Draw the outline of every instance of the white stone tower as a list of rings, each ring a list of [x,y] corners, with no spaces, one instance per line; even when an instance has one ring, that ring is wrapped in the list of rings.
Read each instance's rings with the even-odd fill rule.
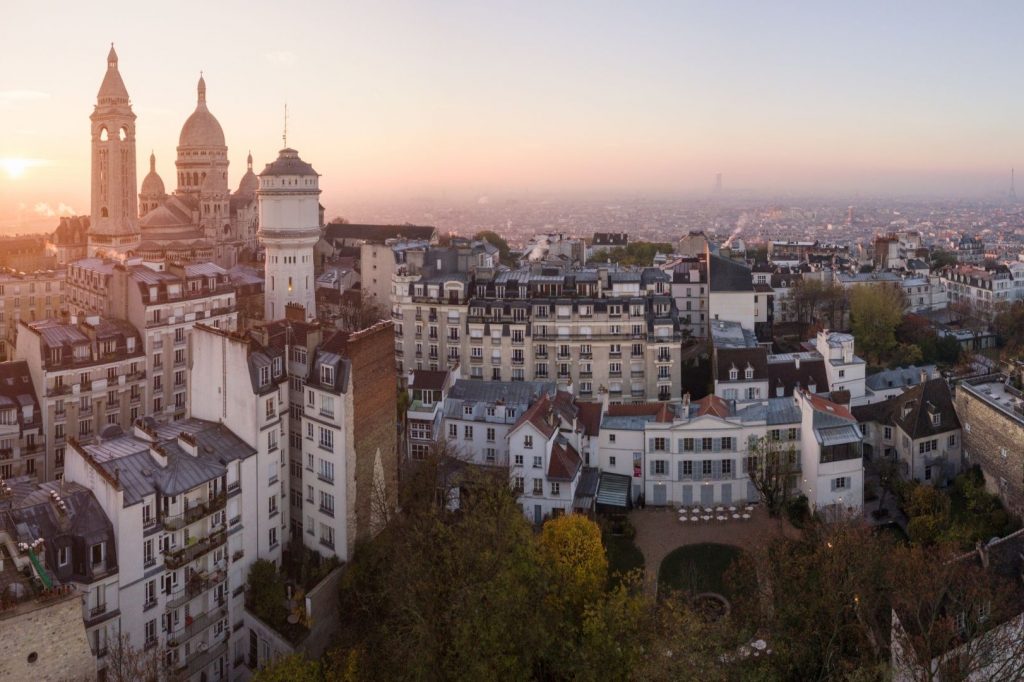
[[[91,222],[87,238],[89,256],[104,255],[122,259],[133,254],[140,244],[141,235],[138,223],[138,204],[136,175],[135,120],[127,91],[118,70],[118,58],[112,44],[107,61],[108,67],[97,96],[97,103],[91,116],[92,169],[91,174]]]
[[[319,207],[319,176],[311,165],[301,160],[296,149],[285,148],[280,151],[278,158],[259,174],[259,188],[257,192],[259,211],[259,238],[265,248],[265,319],[269,321],[284,318],[286,303],[297,303],[305,307],[307,319],[315,319],[314,248],[321,234]]]

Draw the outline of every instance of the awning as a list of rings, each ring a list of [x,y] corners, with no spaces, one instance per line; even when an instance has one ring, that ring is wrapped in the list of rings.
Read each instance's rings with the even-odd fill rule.
[[[629,508],[631,477],[607,472],[601,472],[597,495],[597,504],[622,508]]]

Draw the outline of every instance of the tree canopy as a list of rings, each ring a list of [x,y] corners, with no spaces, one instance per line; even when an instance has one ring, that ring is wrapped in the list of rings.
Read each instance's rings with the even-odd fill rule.
[[[512,257],[510,246],[506,240],[495,232],[490,230],[478,231],[474,236],[474,239],[481,240],[485,240],[498,249],[500,262],[507,265],[514,265],[514,260]]]
[[[903,317],[906,301],[905,295],[899,287],[883,284],[855,286],[850,294],[851,325],[858,349],[867,360],[876,364],[882,364],[883,360],[896,346],[895,332]]]
[[[668,254],[674,250],[671,243],[661,243],[637,241],[628,243],[625,247],[617,247],[610,250],[600,250],[591,255],[590,262],[595,263],[610,262],[624,265],[649,266],[653,264],[655,255],[659,253]]]

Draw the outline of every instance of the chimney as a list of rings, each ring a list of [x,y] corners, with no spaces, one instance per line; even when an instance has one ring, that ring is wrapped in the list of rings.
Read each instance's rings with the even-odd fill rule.
[[[285,320],[304,322],[307,320],[305,306],[298,303],[288,303],[285,307]]]
[[[794,358],[795,369],[799,370],[800,368],[800,357],[798,356]]]
[[[682,404],[683,408],[684,416],[688,416],[691,399],[690,392],[685,392],[682,397]]]
[[[925,383],[928,379],[928,372],[925,368],[921,368],[920,371],[919,378],[920,376],[920,383]]]

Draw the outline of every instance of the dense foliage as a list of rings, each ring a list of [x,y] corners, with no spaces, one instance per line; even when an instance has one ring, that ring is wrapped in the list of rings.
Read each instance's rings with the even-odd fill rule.
[[[593,263],[601,263],[610,262],[623,265],[646,266],[651,266],[657,253],[668,254],[673,252],[673,246],[669,243],[641,242],[632,242],[623,247],[618,247],[608,250],[600,250],[594,253],[590,260]]]
[[[481,240],[485,240],[493,246],[497,248],[499,252],[499,259],[502,264],[509,265],[514,265],[514,259],[512,256],[510,247],[507,241],[495,232],[488,230],[478,232],[474,235],[474,239]]]

